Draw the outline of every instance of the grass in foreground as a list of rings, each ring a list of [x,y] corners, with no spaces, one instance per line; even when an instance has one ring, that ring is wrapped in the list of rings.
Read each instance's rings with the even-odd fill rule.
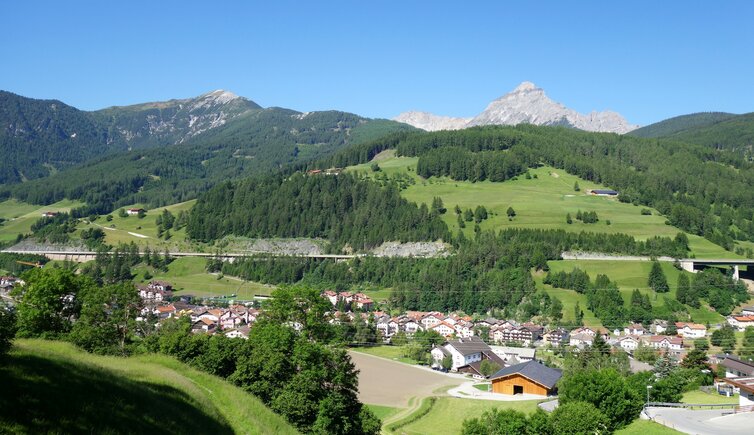
[[[652,421],[637,419],[629,425],[615,432],[616,435],[668,435],[681,434],[683,433],[673,429]]]
[[[402,408],[400,408],[378,405],[366,404],[366,405],[380,420],[384,420],[398,413]]]
[[[399,432],[407,434],[436,434],[443,433],[452,434],[461,432],[463,420],[478,417],[485,411],[491,409],[512,409],[529,414],[535,411],[538,401],[503,402],[467,399],[463,399],[452,397],[438,397],[429,412],[421,418],[400,428]]]
[[[67,343],[38,340],[17,340],[8,358],[0,368],[0,432],[35,433],[245,433],[297,433],[285,420],[268,409],[256,398],[219,378],[197,371],[169,357],[154,355],[125,358],[95,356],[79,350]]]
[[[219,275],[211,274],[206,271],[206,259],[195,257],[183,257],[174,260],[168,267],[168,272],[150,270],[154,277],[150,280],[162,280],[172,283],[177,294],[189,294],[200,297],[219,297],[237,294],[236,299],[245,300],[251,300],[255,294],[269,295],[276,287],[255,282],[245,281],[237,277],[224,276],[218,279]],[[144,273],[147,269],[143,265],[134,269],[137,274],[136,281],[144,284]]]

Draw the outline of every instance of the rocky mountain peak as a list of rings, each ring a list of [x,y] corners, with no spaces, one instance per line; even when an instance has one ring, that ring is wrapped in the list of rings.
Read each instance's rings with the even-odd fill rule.
[[[393,119],[429,131],[448,129],[458,129],[475,126],[486,125],[514,125],[526,123],[535,125],[566,126],[587,131],[603,132],[626,133],[639,127],[630,123],[618,113],[609,111],[582,114],[550,99],[545,93],[543,89],[528,81],[524,81],[512,91],[493,101],[487,106],[485,110],[470,120],[459,118],[444,117],[425,112],[406,112]]]

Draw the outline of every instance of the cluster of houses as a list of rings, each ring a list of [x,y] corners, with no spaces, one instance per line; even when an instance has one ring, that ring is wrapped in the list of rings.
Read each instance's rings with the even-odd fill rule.
[[[351,310],[355,309],[363,311],[369,311],[373,309],[374,305],[374,301],[363,293],[339,292],[328,290],[323,293],[323,297],[327,298],[334,307],[342,306],[347,309],[350,308]]]
[[[221,333],[231,338],[248,338],[251,325],[255,322],[260,314],[260,310],[242,305],[233,305],[226,308],[190,304],[188,298],[170,302],[172,298],[172,287],[170,283],[159,281],[153,281],[145,286],[139,286],[137,290],[144,304],[138,320],[146,321],[150,317],[159,321],[167,319],[187,316],[191,319],[192,332],[212,334]]]

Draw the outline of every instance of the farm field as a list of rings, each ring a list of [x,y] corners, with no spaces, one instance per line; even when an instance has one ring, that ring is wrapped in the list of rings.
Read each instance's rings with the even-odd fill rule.
[[[599,274],[606,274],[612,281],[616,281],[627,307],[630,302],[631,293],[638,288],[641,293],[649,295],[653,305],[664,305],[663,295],[675,299],[676,284],[678,277],[682,272],[677,269],[669,261],[660,263],[667,278],[671,292],[655,296],[654,292],[648,288],[648,277],[652,263],[648,261],[610,261],[588,260],[562,260],[547,262],[552,272],[564,271],[569,272],[577,267],[587,272],[592,280]],[[535,277],[538,286],[552,296],[558,297],[564,305],[563,311],[565,323],[575,321],[574,312],[575,303],[579,302],[584,312],[584,323],[589,326],[601,326],[599,321],[590,311],[586,310],[586,296],[569,289],[557,289],[541,283],[545,274],[540,274]],[[703,305],[698,309],[688,308],[693,321],[704,324],[708,322],[712,324],[722,322],[724,317]]]
[[[409,406],[410,399],[431,396],[436,389],[444,387],[461,385],[465,379],[452,377],[425,369],[358,352],[348,351],[359,372],[359,399],[364,403],[403,408]]]
[[[652,215],[641,215],[641,210],[647,207],[621,203],[613,198],[599,197],[587,194],[587,190],[609,187],[590,182],[569,174],[562,170],[546,166],[530,170],[531,180],[521,176],[516,179],[503,182],[479,182],[457,181],[444,177],[434,177],[425,180],[415,174],[418,157],[396,157],[393,149],[377,155],[374,160],[382,170],[376,173],[370,169],[371,162],[351,167],[347,170],[377,178],[381,172],[387,175],[408,174],[415,182],[402,191],[402,196],[411,201],[430,205],[434,197],[440,197],[448,211],[442,218],[453,232],[459,230],[457,219],[453,211],[457,204],[462,210],[482,205],[491,213],[491,217],[480,224],[481,229],[503,229],[508,227],[558,229],[577,232],[583,231],[603,233],[625,233],[642,240],[655,236],[673,237],[681,230],[665,224],[666,219],[655,210],[650,208]],[[688,235],[692,252],[698,258],[738,258],[740,257],[698,236]],[[594,224],[583,224],[574,218],[579,210],[597,212],[600,221]],[[509,220],[506,213],[509,206],[516,211],[516,218]],[[463,229],[467,236],[473,236],[473,222]],[[574,223],[566,224],[566,216],[570,212]],[[574,185],[578,181],[580,192],[574,191]]]
[[[0,202],[0,218],[6,219],[0,226],[0,243],[7,242],[15,240],[18,234],[25,234],[30,232],[32,224],[41,217],[42,213],[47,212],[65,212],[69,211],[73,208],[79,207],[84,204],[77,201],[63,200],[47,206],[42,206],[25,203],[12,199]]]
[[[144,279],[144,273],[148,270],[153,276],[150,280],[162,280],[172,283],[176,295],[189,294],[200,297],[219,297],[237,294],[237,299],[246,300],[252,299],[255,294],[269,295],[276,287],[254,282],[244,281],[239,278],[226,276],[218,279],[219,275],[206,273],[206,260],[202,258],[190,257],[183,257],[174,260],[168,267],[168,272],[156,271],[143,265],[138,266],[133,270],[136,274],[135,283],[145,283],[149,280]]]
[[[65,342],[17,339],[8,357],[0,368],[0,384],[3,392],[0,396],[0,433],[121,433],[125,428],[134,433],[174,433],[182,431],[221,434],[244,433],[254,434],[297,433],[282,417],[273,413],[253,396],[219,378],[200,372],[166,356],[148,355],[126,358],[98,356],[86,353]]]

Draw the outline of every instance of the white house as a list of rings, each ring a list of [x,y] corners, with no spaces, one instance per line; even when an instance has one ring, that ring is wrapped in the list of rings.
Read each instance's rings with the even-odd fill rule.
[[[439,313],[429,313],[421,318],[421,322],[422,326],[426,329],[430,329],[444,321],[445,318],[446,317]]]
[[[656,335],[658,336],[650,336],[648,340],[648,344],[654,349],[683,350],[683,338],[676,336],[672,337],[668,336]]]
[[[640,324],[636,323],[625,327],[623,333],[624,331],[624,335],[629,335],[638,336],[643,335],[647,333],[646,329]]]
[[[754,306],[747,306],[749,307],[744,307],[741,312],[740,315],[745,316],[754,316]]]
[[[750,376],[754,376],[754,362],[742,360],[732,355],[726,355],[726,357],[718,364],[726,368],[726,378],[733,378]]]
[[[597,334],[593,335],[585,332],[579,333],[571,333],[569,339],[569,345],[572,346],[582,347],[587,346],[591,346],[593,342],[596,335]]]
[[[746,315],[740,316],[730,316],[726,319],[728,323],[739,331],[743,331],[749,326],[754,326],[754,315]]]
[[[444,337],[449,337],[455,334],[455,328],[451,325],[448,324],[444,322],[442,322],[438,324],[430,328],[430,329],[435,331],[437,332]]]
[[[624,351],[628,352],[632,352],[639,347],[639,340],[634,336],[628,335],[617,340],[616,344],[621,347]]]
[[[707,328],[703,325],[695,323],[680,322],[676,322],[677,332],[679,336],[684,338],[691,339],[702,338],[706,336]]]
[[[507,363],[512,358],[519,362],[526,362],[535,359],[536,355],[536,349],[523,347],[499,346],[490,346],[493,352]]]
[[[142,208],[131,208],[127,210],[127,215],[137,215],[141,212],[145,212],[147,211]]]
[[[450,355],[452,359],[452,370],[456,371],[461,367],[483,360],[483,352],[493,353],[489,346],[482,340],[477,337],[471,337],[469,338],[460,338],[456,340],[452,340],[445,344],[441,349],[437,347],[432,350],[431,354],[434,361],[439,364],[446,355]]]

